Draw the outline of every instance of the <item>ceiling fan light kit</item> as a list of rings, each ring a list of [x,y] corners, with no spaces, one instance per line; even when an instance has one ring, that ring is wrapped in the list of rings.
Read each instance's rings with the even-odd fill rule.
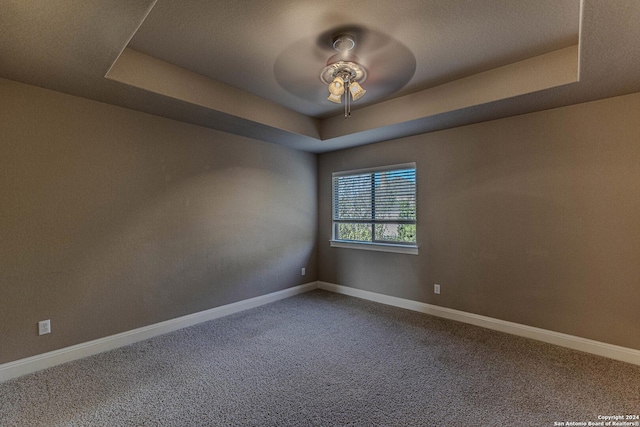
[[[322,81],[328,85],[329,95],[328,100],[338,104],[342,103],[342,96],[346,91],[345,100],[345,111],[344,113],[345,119],[351,115],[351,101],[355,101],[363,97],[366,92],[360,84],[366,80],[367,72],[365,68],[359,63],[359,59],[354,55],[349,52],[355,47],[355,40],[350,35],[341,35],[334,38],[333,43],[333,48],[340,53],[329,58],[327,65],[322,71],[320,76]]]
[[[351,93],[352,98],[354,101],[360,99],[366,92],[357,81],[355,81],[350,84],[349,89]]]
[[[330,94],[327,99],[332,102],[339,104],[342,102],[341,97],[345,90],[344,87],[344,82],[343,78],[339,77],[335,77],[335,78],[329,85],[329,90]]]

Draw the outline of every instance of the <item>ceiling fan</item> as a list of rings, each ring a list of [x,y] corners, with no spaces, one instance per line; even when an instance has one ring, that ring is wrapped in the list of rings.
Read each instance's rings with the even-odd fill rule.
[[[346,34],[342,34],[335,37],[333,40],[332,46],[338,53],[330,57],[320,75],[322,81],[328,85],[329,95],[328,100],[338,104],[342,104],[342,95],[345,94],[344,111],[344,118],[351,116],[351,102],[360,99],[365,95],[366,91],[361,85],[366,79],[367,75],[367,71],[365,67],[361,65],[358,57],[351,52],[356,43],[353,36]]]
[[[404,87],[414,75],[416,67],[415,56],[404,44],[390,36],[379,31],[359,25],[354,24],[331,28],[318,35],[302,38],[285,47],[274,63],[274,77],[281,87],[291,94],[313,105],[316,110],[323,111],[316,117],[325,117],[337,111],[328,105],[345,103],[343,110],[349,118],[352,101],[360,100],[361,106],[381,101]],[[366,90],[362,85],[366,80]]]

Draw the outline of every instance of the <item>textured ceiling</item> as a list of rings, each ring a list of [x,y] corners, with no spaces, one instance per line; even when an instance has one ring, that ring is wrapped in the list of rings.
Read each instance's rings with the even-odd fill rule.
[[[326,151],[640,91],[640,2],[625,0],[423,0],[324,2],[300,0],[255,1],[159,0],[57,0],[55,4],[33,0],[0,0],[0,77],[312,152]],[[318,77],[332,51],[329,46],[333,32],[349,27],[357,39],[356,53],[368,68],[367,95],[355,104],[353,116],[346,121],[338,115],[342,108],[326,101],[326,89]]]
[[[358,104],[369,104],[399,94],[405,94],[578,43],[579,0],[498,1],[494,0],[406,0],[390,2],[378,1],[335,1],[299,0],[214,2],[207,0],[180,2],[159,0],[129,44],[133,49],[260,96],[303,114],[322,117],[340,113],[341,107],[326,101],[327,89],[319,81],[319,74],[330,56],[336,53],[331,47],[332,33],[341,28],[355,28],[356,47],[353,51],[369,69],[367,94]]]

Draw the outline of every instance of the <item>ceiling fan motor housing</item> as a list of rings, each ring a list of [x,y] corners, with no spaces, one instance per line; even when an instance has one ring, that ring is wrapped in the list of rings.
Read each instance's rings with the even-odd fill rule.
[[[321,73],[321,79],[325,84],[329,84],[337,77],[342,77],[344,81],[356,81],[361,83],[365,81],[367,76],[367,71],[359,62],[358,58],[354,55],[337,54],[328,59],[327,65]]]

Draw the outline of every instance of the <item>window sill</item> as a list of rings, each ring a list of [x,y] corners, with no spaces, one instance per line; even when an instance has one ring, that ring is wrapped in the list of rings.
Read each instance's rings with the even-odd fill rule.
[[[418,255],[418,246],[413,246],[392,244],[380,243],[358,242],[335,240],[330,240],[330,246],[333,247],[353,249],[386,252]]]

